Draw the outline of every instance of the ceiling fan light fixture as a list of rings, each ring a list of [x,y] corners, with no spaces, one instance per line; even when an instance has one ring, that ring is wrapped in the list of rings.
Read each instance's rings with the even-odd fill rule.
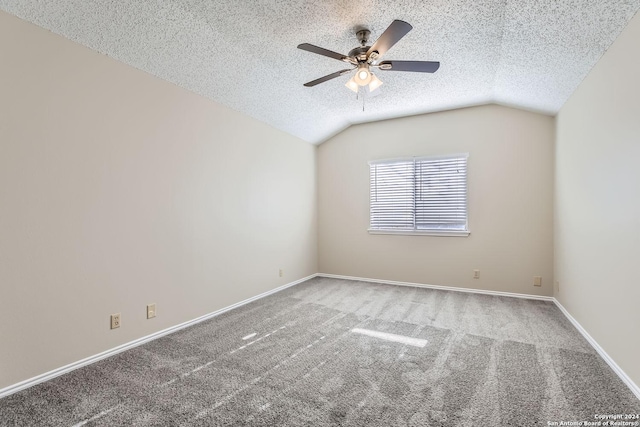
[[[338,71],[303,84],[307,87],[312,87],[355,71],[355,75],[344,85],[358,95],[358,100],[362,94],[362,99],[369,96],[377,96],[382,92],[378,90],[383,83],[372,73],[372,69],[388,71],[403,71],[421,73],[435,73],[441,65],[436,61],[417,61],[393,60],[379,61],[384,54],[410,31],[414,28],[409,24],[401,20],[394,20],[371,46],[368,45],[369,29],[360,29],[355,33],[361,45],[353,49],[345,55],[307,43],[298,44],[298,48],[309,52],[351,64],[351,68]]]
[[[358,93],[359,87],[358,83],[356,83],[355,78],[356,77],[353,77],[344,85],[351,90],[356,93]]]
[[[365,86],[369,84],[371,82],[372,76],[371,72],[370,72],[367,64],[360,65],[354,77],[355,82],[360,86]]]
[[[372,73],[371,74],[371,80],[369,84],[369,91],[372,92],[379,88],[383,83],[383,82]]]

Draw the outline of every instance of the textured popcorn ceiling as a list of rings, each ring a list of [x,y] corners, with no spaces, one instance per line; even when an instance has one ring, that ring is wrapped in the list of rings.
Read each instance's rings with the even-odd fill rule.
[[[369,0],[353,1],[253,0],[163,0],[0,0],[0,8],[95,50],[214,100],[312,143],[320,143],[351,124],[493,102],[555,114],[640,7],[640,0]],[[367,100],[363,113],[362,104],[344,85],[350,76],[343,76],[312,88],[303,88],[303,83],[347,67],[345,63],[299,50],[296,45],[306,42],[345,54],[358,45],[353,30],[359,26],[370,28],[373,42],[394,19],[406,20],[415,28],[385,55],[383,59],[438,60],[442,65],[436,74],[377,71],[383,83],[381,95]]]

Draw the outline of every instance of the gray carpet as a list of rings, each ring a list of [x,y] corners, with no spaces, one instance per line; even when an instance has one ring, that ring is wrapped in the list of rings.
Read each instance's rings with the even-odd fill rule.
[[[300,426],[532,426],[564,421],[594,421],[594,414],[640,414],[640,403],[551,302],[317,278],[178,332],[0,400],[0,426],[99,425]]]

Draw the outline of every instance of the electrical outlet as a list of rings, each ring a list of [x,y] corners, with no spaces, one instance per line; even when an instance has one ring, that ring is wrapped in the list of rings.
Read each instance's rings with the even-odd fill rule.
[[[121,323],[121,313],[111,314],[111,329],[115,329],[120,327]]]
[[[156,304],[155,303],[147,305],[147,319],[150,319],[156,317]]]
[[[480,270],[474,270],[473,273],[473,278],[475,279],[479,279],[480,277]]]
[[[559,292],[560,288],[560,286],[559,281],[555,281],[557,291]]]
[[[533,285],[537,287],[541,287],[542,283],[542,277],[540,276],[534,276],[533,279]]]
[[[279,277],[283,277],[284,273],[283,269],[279,269]]]

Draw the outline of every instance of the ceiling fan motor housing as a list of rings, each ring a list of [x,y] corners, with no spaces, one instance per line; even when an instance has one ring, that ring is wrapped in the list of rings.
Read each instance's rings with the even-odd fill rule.
[[[348,54],[349,57],[352,57],[357,59],[359,63],[366,62],[367,60],[367,53],[370,48],[370,46],[360,46],[362,47],[357,47],[351,50]]]

